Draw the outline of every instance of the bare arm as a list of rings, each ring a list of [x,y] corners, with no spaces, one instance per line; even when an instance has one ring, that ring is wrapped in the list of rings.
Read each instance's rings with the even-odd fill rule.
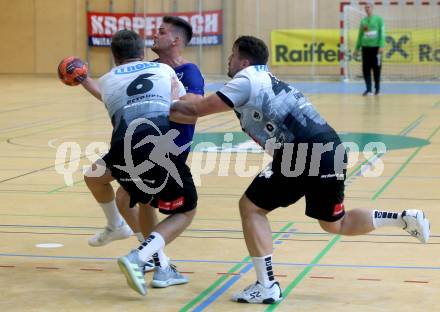
[[[217,94],[214,94],[202,99],[180,100],[174,103],[171,108],[171,112],[174,113],[174,112],[194,118],[201,117],[208,115],[227,111],[233,109],[225,103]]]
[[[96,98],[101,101],[102,101],[101,92],[98,84],[96,81],[89,77],[88,77],[81,83],[84,88],[85,89]]]
[[[174,122],[185,124],[195,124],[197,120],[197,116],[190,116],[182,114],[179,112],[175,110],[171,109],[169,119]],[[198,101],[203,99],[203,96],[198,94],[191,93],[187,93],[187,94],[181,97],[180,100],[191,101]]]

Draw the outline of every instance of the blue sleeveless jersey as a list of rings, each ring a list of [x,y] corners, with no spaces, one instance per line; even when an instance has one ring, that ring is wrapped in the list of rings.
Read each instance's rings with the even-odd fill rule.
[[[196,65],[192,63],[187,63],[174,68],[174,69],[180,81],[183,85],[187,93],[191,93],[200,95],[204,96],[204,79],[200,71]],[[194,134],[195,125],[186,124],[182,124],[174,122],[170,122],[170,126],[180,132],[179,136],[174,140],[178,146],[182,146],[189,142],[191,142]],[[190,149],[188,148],[187,153]]]

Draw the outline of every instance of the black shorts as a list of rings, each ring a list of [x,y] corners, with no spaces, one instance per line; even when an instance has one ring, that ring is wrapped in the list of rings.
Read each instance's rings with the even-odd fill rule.
[[[344,183],[346,175],[346,166],[347,158],[345,150],[336,134],[332,135],[327,134],[315,137],[309,140],[299,141],[292,145],[286,144],[275,152],[273,162],[255,178],[244,194],[257,206],[266,210],[270,211],[280,207],[286,207],[294,203],[304,196],[306,201],[306,215],[316,219],[331,222],[339,220],[345,213],[343,204],[344,196]],[[320,146],[314,143],[321,144],[333,143],[331,150],[324,152],[321,157],[318,157]]]
[[[185,164],[185,158],[168,153],[166,159],[167,163],[176,171],[169,170],[150,161],[149,157],[151,152],[156,145],[148,143],[137,148],[133,148],[135,145],[148,135],[153,133],[143,132],[134,133],[131,145],[131,158],[135,167],[146,161],[154,166],[151,168],[147,167],[145,172],[135,176],[135,178],[119,166],[127,166],[124,153],[124,140],[112,141],[109,152],[102,159],[108,169],[110,169],[112,175],[118,182],[130,195],[130,207],[132,207],[137,203],[149,203],[154,207],[159,208],[160,212],[166,214],[171,214],[185,212],[196,208],[197,202],[197,193],[189,167]],[[182,184],[179,184],[176,180],[170,173],[172,171],[180,177]],[[167,129],[161,129],[162,133],[166,133]]]

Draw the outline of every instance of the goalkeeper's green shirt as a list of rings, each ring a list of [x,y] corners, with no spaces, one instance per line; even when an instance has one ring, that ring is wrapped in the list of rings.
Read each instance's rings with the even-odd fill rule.
[[[375,15],[371,15],[373,16],[363,18],[360,23],[358,37],[356,45],[356,50],[358,50],[362,47],[377,47],[384,48],[385,38],[384,23],[382,17]]]

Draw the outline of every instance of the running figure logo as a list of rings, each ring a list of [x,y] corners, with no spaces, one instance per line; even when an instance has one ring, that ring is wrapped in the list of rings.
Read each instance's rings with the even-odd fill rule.
[[[115,165],[115,167],[129,174],[130,177],[139,189],[148,194],[156,194],[164,188],[170,175],[183,188],[183,184],[175,164],[169,159],[169,154],[177,156],[186,150],[190,146],[192,142],[190,142],[180,147],[174,143],[174,139],[179,135],[179,131],[175,129],[170,129],[167,133],[163,135],[158,127],[151,121],[145,118],[139,118],[132,121],[128,126],[124,140],[124,152],[125,166]],[[149,135],[144,138],[133,147],[133,150],[151,142],[154,146],[150,153],[149,158],[144,161],[140,164],[136,166],[134,165],[131,150],[132,144],[131,139],[137,127],[143,124],[146,124],[151,126],[157,131],[158,135]],[[157,165],[165,169],[167,173],[165,180],[160,186],[152,188],[145,184],[140,176],[154,167],[156,165]],[[154,183],[154,181],[149,182]]]

